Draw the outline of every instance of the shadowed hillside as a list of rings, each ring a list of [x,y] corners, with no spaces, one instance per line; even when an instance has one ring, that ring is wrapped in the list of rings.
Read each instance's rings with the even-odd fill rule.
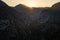
[[[53,5],[52,6],[53,9],[56,10],[60,10],[60,2],[57,3]]]
[[[16,39],[17,35],[17,29],[15,27],[14,17],[15,15],[13,14],[17,13],[19,12],[17,12],[11,7],[10,7],[6,4],[4,2],[0,1],[0,40],[16,40],[17,38]]]
[[[28,7],[24,5],[20,4],[16,6],[15,7],[14,9],[19,11],[20,12],[26,12],[27,13],[31,11],[31,8]]]
[[[56,8],[60,8],[60,7],[57,7],[58,4],[60,5],[59,3],[56,4],[54,5],[50,8],[34,8],[30,9],[30,8],[23,5],[17,5],[17,6],[13,8],[14,7],[9,7],[8,5],[1,1],[0,2],[0,40],[60,40],[60,13],[59,15],[60,11],[59,12],[60,9],[56,10],[58,9],[54,9]],[[32,13],[31,15],[29,14]],[[30,15],[27,15],[28,14]],[[33,15],[32,16],[32,14],[33,14]]]

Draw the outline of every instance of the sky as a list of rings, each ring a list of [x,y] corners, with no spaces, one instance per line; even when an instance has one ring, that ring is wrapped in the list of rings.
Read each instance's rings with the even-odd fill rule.
[[[54,4],[58,2],[60,2],[60,0],[1,0],[3,1],[10,6],[14,7],[15,6],[19,4],[23,4],[30,7],[30,6],[33,7],[50,7]]]

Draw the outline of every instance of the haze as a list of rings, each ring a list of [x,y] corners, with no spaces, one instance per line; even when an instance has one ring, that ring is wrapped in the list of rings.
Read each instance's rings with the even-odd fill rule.
[[[1,0],[3,1],[10,6],[14,7],[15,6],[19,4],[23,4],[27,6],[36,7],[50,7],[54,4],[58,2],[60,2],[60,0]],[[31,4],[31,2],[32,2],[32,3]]]

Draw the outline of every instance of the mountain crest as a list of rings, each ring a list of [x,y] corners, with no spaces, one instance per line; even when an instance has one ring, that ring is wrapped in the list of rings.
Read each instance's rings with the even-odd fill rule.
[[[53,5],[52,5],[51,9],[52,8],[55,10],[60,10],[60,2],[57,3]]]

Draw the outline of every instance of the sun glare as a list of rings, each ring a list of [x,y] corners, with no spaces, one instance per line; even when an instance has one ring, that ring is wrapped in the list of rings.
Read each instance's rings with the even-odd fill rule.
[[[36,3],[30,2],[26,4],[28,7],[37,7]]]

